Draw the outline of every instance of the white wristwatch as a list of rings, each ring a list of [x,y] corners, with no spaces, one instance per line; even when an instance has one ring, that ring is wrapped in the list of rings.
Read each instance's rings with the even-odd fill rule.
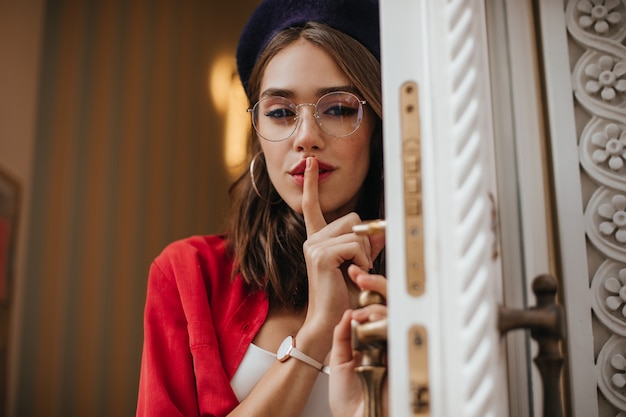
[[[330,371],[329,367],[319,362],[300,351],[295,347],[295,338],[291,336],[287,336],[283,341],[279,347],[277,351],[276,356],[279,361],[283,362],[292,357],[304,362],[320,371],[330,375]]]

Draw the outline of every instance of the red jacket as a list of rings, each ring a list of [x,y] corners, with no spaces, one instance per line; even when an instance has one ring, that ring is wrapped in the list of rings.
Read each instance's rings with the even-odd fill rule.
[[[225,238],[221,236],[198,236],[172,243],[156,258],[150,269],[144,318],[144,339],[137,412],[137,416],[224,416],[239,404],[230,386],[230,381],[250,344],[266,318],[268,310],[267,296],[262,292],[250,292],[239,275],[231,279],[233,260],[227,253]]]

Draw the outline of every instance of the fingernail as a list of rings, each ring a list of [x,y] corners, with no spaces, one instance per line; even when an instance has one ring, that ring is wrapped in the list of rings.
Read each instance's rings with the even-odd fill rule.
[[[309,170],[311,165],[311,157],[307,157],[306,160],[306,170]]]

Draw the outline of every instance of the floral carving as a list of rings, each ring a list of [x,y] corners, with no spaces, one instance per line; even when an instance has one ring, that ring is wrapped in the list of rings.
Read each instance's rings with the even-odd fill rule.
[[[620,4],[620,0],[580,0],[577,4],[577,10],[582,13],[578,21],[581,28],[588,30],[592,28],[596,34],[601,35],[607,34],[611,26],[619,24],[622,20],[622,14],[615,10]]]
[[[606,259],[600,266],[595,273],[591,283],[592,308],[598,320],[604,324],[612,332],[626,338],[626,263],[616,261],[611,259]]]
[[[600,93],[601,98],[606,101],[610,101],[614,99],[618,93],[624,93],[626,90],[626,63],[622,61],[615,62],[611,56],[604,55],[599,58],[597,63],[588,64],[585,68],[585,74],[590,78],[585,85],[585,89],[588,93],[593,94]]]
[[[626,358],[622,354],[618,353],[611,356],[611,365],[614,371],[618,371],[612,374],[611,379],[612,383],[618,388],[623,388],[626,384]]]
[[[624,160],[626,157],[626,130],[621,130],[617,124],[613,123],[609,123],[605,127],[603,132],[596,132],[592,137],[592,143],[598,148],[593,153],[592,158],[595,163],[601,163],[608,162],[608,165],[611,170],[618,171],[624,166]]]
[[[572,71],[573,90],[576,99],[574,116],[579,137],[579,155],[581,166],[589,177],[579,184],[585,197],[594,191],[585,206],[585,231],[588,238],[587,247],[598,249],[589,258],[591,266],[599,260],[604,260],[590,282],[592,307],[596,320],[591,325],[591,334],[601,336],[594,339],[594,353],[598,353],[595,376],[600,393],[599,405],[606,401],[602,415],[626,417],[626,162],[626,120],[623,115],[626,102],[626,50],[623,45],[626,34],[626,0],[571,0],[567,2],[566,17],[569,39],[580,47],[580,51],[570,50],[569,58],[576,61]],[[584,299],[584,288],[571,299]],[[577,128],[586,125],[582,131]]]
[[[616,413],[610,415],[621,416],[617,413],[626,411],[626,338],[616,336],[612,335],[601,348],[597,358],[597,366],[598,386],[605,397],[611,404],[617,408]]]
[[[615,232],[615,238],[620,244],[626,244],[626,196],[619,194],[611,198],[611,203],[602,204],[598,209],[598,213],[602,218],[607,220],[600,223],[599,228],[600,232],[605,235],[611,235]]]
[[[605,304],[608,309],[615,312],[622,306],[621,312],[622,318],[626,317],[626,268],[624,268],[619,270],[618,274],[618,278],[612,277],[607,278],[603,285],[605,289],[610,295],[606,297]]]

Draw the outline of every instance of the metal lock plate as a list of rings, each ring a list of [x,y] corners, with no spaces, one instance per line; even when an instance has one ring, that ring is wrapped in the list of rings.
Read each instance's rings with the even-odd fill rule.
[[[425,288],[424,242],[423,225],[421,164],[421,139],[418,94],[417,83],[410,81],[403,84],[400,95],[401,105],[401,125],[403,149],[402,157],[404,182],[405,225],[407,274],[407,292],[413,296],[423,295]]]
[[[426,417],[430,416],[429,386],[428,367],[428,342],[426,330],[423,326],[417,325],[413,325],[409,330],[410,333],[408,339],[409,344],[408,348],[411,398],[411,405],[413,417]]]

